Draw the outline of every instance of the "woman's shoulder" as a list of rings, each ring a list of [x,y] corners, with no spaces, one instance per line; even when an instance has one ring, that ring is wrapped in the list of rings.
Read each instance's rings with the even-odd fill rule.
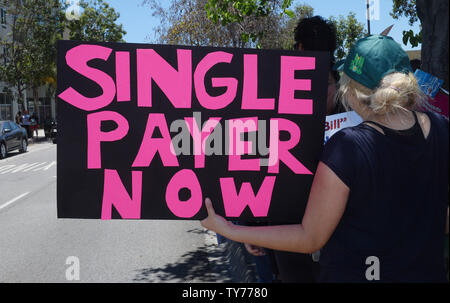
[[[429,118],[431,122],[443,127],[446,127],[448,130],[449,122],[449,118],[446,117],[440,114],[433,112],[429,111],[421,114],[426,114]]]

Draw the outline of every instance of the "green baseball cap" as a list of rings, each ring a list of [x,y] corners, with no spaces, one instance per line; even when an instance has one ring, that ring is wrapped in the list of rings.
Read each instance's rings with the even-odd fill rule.
[[[372,90],[376,88],[384,77],[389,74],[395,72],[399,72],[407,74],[412,71],[409,58],[407,54],[398,43],[388,36],[378,35],[371,35],[357,41],[355,45],[350,51],[346,59],[337,63],[334,68],[337,70],[342,71],[348,76],[357,82]]]

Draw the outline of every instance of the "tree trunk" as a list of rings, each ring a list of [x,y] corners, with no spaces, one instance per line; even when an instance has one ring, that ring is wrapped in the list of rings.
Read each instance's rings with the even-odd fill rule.
[[[20,83],[17,83],[16,87],[17,91],[17,98],[18,96],[17,102],[20,108],[19,110],[23,112],[22,113],[24,112],[26,108],[25,109],[25,104],[23,96],[23,91],[22,87]]]
[[[39,95],[38,91],[38,87],[33,87],[33,91],[34,107],[34,112],[37,117],[40,122],[40,113],[38,105],[38,95]]]
[[[418,17],[421,21],[422,29],[422,62],[421,69],[445,81],[444,82],[443,87],[448,91],[449,85],[449,62],[448,58],[449,54],[448,48],[449,42],[449,0],[417,0],[416,3]]]

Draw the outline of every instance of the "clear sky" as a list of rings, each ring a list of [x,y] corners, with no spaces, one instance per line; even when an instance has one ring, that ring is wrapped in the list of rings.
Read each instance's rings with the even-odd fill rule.
[[[119,22],[122,23],[127,33],[125,37],[125,41],[131,43],[147,43],[156,42],[151,39],[155,37],[153,29],[157,26],[160,21],[158,18],[152,16],[152,10],[147,6],[142,6],[142,0],[104,0],[120,13],[120,17]],[[294,0],[292,8],[298,3],[303,3],[308,4],[314,8],[316,15],[320,15],[326,18],[331,16],[348,15],[349,12],[355,12],[358,20],[367,26],[366,0]],[[378,0],[379,6],[379,20],[371,20],[371,33],[380,33],[388,26],[395,24],[390,34],[396,41],[402,43],[402,31],[412,29],[416,32],[420,31],[418,22],[412,27],[410,27],[406,18],[395,20],[388,14],[392,11],[392,0]],[[169,6],[170,0],[159,0],[165,8]],[[413,49],[410,45],[403,47],[407,50]],[[420,49],[420,46],[415,49]]]

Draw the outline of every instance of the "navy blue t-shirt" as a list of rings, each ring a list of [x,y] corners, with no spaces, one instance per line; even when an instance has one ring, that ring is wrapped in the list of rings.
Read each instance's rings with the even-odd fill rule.
[[[445,227],[448,204],[449,174],[449,124],[447,119],[434,113],[428,113],[431,123],[430,132],[426,140],[418,123],[412,129],[398,133],[390,132],[383,134],[372,127],[363,123],[357,126],[341,130],[330,139],[325,146],[321,161],[329,167],[350,189],[349,199],[343,216],[335,231],[321,253],[321,282],[367,282],[366,273],[374,263],[365,264],[369,257],[377,257],[379,261],[380,282],[446,282],[444,259]]]

